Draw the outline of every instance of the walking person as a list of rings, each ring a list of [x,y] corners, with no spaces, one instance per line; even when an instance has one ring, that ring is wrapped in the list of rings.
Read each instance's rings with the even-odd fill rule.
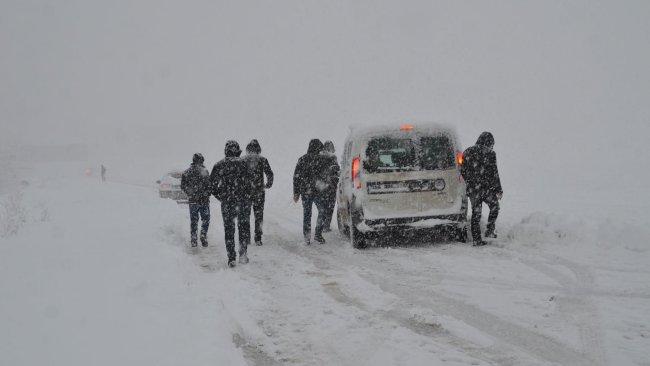
[[[311,217],[313,204],[315,203],[318,210],[318,216],[315,231],[314,240],[322,244],[325,243],[322,233],[325,220],[325,214],[326,208],[324,202],[324,192],[328,184],[321,179],[322,173],[326,168],[327,161],[320,153],[323,149],[323,145],[321,141],[317,139],[312,139],[309,144],[307,153],[299,158],[294,172],[293,183],[294,203],[302,198],[303,212],[303,234],[305,242],[308,246],[311,242]]]
[[[201,228],[200,240],[203,247],[208,247],[207,235],[210,222],[210,200],[211,190],[209,173],[203,164],[205,159],[199,152],[193,155],[191,166],[181,175],[181,189],[188,197],[191,226],[191,247],[197,247],[197,234],[199,214],[202,222]]]
[[[324,144],[324,150],[320,153],[325,156],[327,163],[325,173],[328,186],[324,191],[324,195],[326,214],[324,221],[323,228],[324,232],[331,232],[331,225],[335,204],[340,172],[340,168],[336,154],[334,144],[330,141],[326,141]]]
[[[101,166],[101,178],[103,183],[106,179],[106,169],[104,165],[102,163]]]
[[[228,253],[228,266],[235,267],[237,258],[234,237],[237,225],[239,240],[239,264],[248,263],[247,248],[250,242],[250,202],[252,190],[252,177],[244,160],[240,158],[241,151],[239,145],[236,141],[231,140],[226,143],[225,150],[225,158],[215,164],[210,175],[210,181],[214,196],[221,202],[221,209],[224,226],[226,248]]]
[[[474,246],[479,246],[487,244],[481,237],[481,232],[480,223],[482,211],[482,204],[485,203],[489,206],[489,213],[487,226],[485,234],[485,238],[496,238],[495,228],[495,224],[499,211],[499,200],[502,198],[503,194],[497,166],[496,155],[493,149],[495,143],[493,135],[489,132],[483,132],[479,137],[475,145],[468,148],[463,154],[464,163],[461,169],[461,173],[467,184],[467,194],[470,200],[472,208],[471,228]]]
[[[246,155],[243,159],[247,163],[248,168],[252,175],[252,189],[251,204],[255,222],[254,233],[254,241],[257,246],[263,245],[262,239],[263,231],[263,222],[265,198],[265,190],[271,188],[273,183],[273,173],[267,159],[261,155],[261,147],[258,140],[254,139],[246,146]],[[266,175],[266,184],[264,177]]]

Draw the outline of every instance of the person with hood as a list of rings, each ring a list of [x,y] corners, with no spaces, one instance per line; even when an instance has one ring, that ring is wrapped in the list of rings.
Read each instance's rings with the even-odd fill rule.
[[[263,218],[265,198],[265,189],[271,188],[273,181],[273,173],[267,159],[261,155],[261,147],[255,138],[246,146],[246,155],[243,159],[247,163],[253,179],[252,184],[253,187],[251,200],[251,204],[255,222],[254,237],[255,245],[262,246],[263,224]],[[266,185],[264,177],[266,174]]]
[[[309,144],[307,153],[299,158],[294,172],[293,183],[294,203],[302,197],[303,213],[303,233],[305,242],[308,246],[311,242],[311,225],[312,207],[315,202],[318,212],[317,224],[315,230],[314,240],[322,244],[326,243],[322,235],[325,218],[324,192],[327,188],[327,184],[322,178],[322,172],[327,168],[327,161],[324,156],[319,153],[323,150],[323,145],[321,141],[317,139],[312,139]]]
[[[326,141],[324,144],[324,148],[321,154],[325,156],[327,163],[327,168],[325,171],[325,178],[327,183],[327,187],[324,192],[325,208],[326,209],[325,214],[326,214],[324,224],[323,231],[327,232],[331,232],[331,223],[335,206],[337,189],[339,180],[340,168],[336,154],[334,144],[330,141]]]
[[[487,243],[481,239],[481,234],[480,223],[482,211],[482,204],[486,203],[490,209],[485,237],[490,238],[496,238],[495,229],[495,224],[499,211],[499,202],[503,194],[497,166],[496,153],[492,150],[495,143],[493,135],[489,132],[483,132],[479,137],[475,145],[468,148],[463,154],[464,163],[461,168],[461,173],[467,185],[467,194],[470,200],[472,208],[471,228],[473,240],[475,246],[485,245]]]
[[[197,247],[197,238],[198,220],[200,214],[202,223],[200,238],[203,247],[208,247],[207,234],[210,222],[210,197],[211,193],[209,173],[203,164],[204,158],[199,152],[193,155],[191,166],[182,174],[181,181],[181,189],[188,197],[189,208],[191,224],[191,247]]]
[[[248,263],[247,248],[250,241],[250,225],[249,221],[250,211],[250,201],[252,190],[252,178],[246,162],[240,158],[241,151],[239,145],[236,141],[231,140],[226,143],[225,150],[225,158],[215,164],[210,175],[210,179],[213,195],[220,201],[225,233],[225,243],[228,254],[228,265],[233,268],[236,263],[236,256],[234,239],[236,219],[237,225],[239,237],[239,264]]]

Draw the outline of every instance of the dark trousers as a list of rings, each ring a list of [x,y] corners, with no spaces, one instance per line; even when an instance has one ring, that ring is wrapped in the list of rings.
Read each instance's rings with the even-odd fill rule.
[[[247,200],[239,200],[235,201],[221,201],[221,208],[224,226],[226,248],[228,253],[228,262],[236,260],[235,243],[234,239],[235,231],[235,220],[237,220],[239,239],[239,252],[240,256],[247,253],[247,247],[250,242],[250,223],[249,219],[250,213],[250,202]]]
[[[197,234],[199,215],[200,215],[202,223],[201,230],[201,239],[203,242],[206,238],[210,222],[210,208],[209,203],[204,204],[198,203],[190,203],[189,208],[191,224],[191,238],[192,242],[197,242]]]
[[[303,213],[303,234],[306,240],[311,238],[311,221],[313,204],[315,203],[318,211],[317,223],[315,230],[315,237],[321,237],[326,215],[326,210],[325,199],[320,195],[302,195]]]
[[[324,228],[330,228],[333,216],[335,206],[336,202],[336,189],[326,191],[325,196],[325,203],[324,201],[325,206],[326,214],[324,222]]]
[[[495,228],[495,223],[500,209],[498,200],[495,194],[487,194],[478,194],[469,196],[472,208],[471,229],[474,242],[481,240],[481,233],[480,224],[482,213],[482,204],[485,203],[489,206],[489,214],[486,232],[493,232]]]
[[[252,207],[254,218],[255,226],[254,239],[256,242],[262,240],[263,230],[263,221],[265,198],[265,193],[264,189],[254,193],[252,197]]]

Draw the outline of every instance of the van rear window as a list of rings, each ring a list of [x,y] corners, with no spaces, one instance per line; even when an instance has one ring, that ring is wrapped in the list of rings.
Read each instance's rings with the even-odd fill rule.
[[[422,169],[426,170],[447,169],[455,166],[455,161],[453,145],[448,137],[444,135],[437,136],[425,136],[420,139],[421,159]]]
[[[416,163],[414,142],[410,139],[403,139],[391,137],[378,137],[370,140],[366,152],[367,161],[364,164],[364,169],[370,172],[394,171],[405,170],[411,170],[415,168]]]

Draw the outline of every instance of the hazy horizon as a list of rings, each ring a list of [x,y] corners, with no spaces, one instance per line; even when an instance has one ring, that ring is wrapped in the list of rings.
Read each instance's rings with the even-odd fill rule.
[[[4,1],[0,1],[0,116],[3,146],[33,146],[82,143],[89,148],[89,163],[109,165],[111,173],[149,181],[167,167],[185,166],[194,151],[203,152],[209,165],[222,157],[225,140],[235,139],[244,145],[253,138],[259,139],[265,155],[286,176],[312,137],[334,141],[339,151],[350,124],[422,121],[443,122],[457,126],[464,147],[470,146],[483,130],[494,132],[505,191],[516,189],[530,195],[549,186],[570,192],[587,183],[603,190],[612,189],[612,181],[629,189],[643,187],[649,174],[637,168],[650,164],[645,138],[650,130],[650,51],[647,44],[650,34],[650,4],[642,1],[499,2],[417,1],[252,2],[92,1]]]

